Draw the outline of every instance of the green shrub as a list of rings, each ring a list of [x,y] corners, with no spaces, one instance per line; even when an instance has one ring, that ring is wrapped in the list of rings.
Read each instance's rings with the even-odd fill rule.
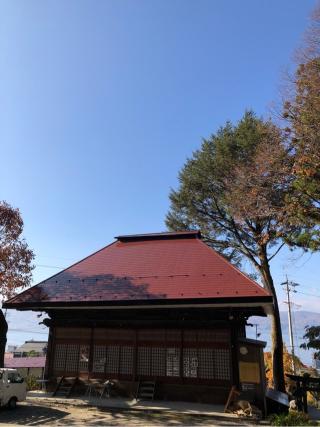
[[[39,382],[38,384],[37,379],[34,375],[30,374],[32,375],[28,375],[25,379],[26,384],[27,388],[28,391],[33,390],[38,390],[40,387]]]
[[[272,426],[310,426],[317,425],[317,422],[310,419],[307,414],[306,414],[302,412],[297,412],[296,411],[292,412],[279,414],[274,414],[269,417],[269,420]]]

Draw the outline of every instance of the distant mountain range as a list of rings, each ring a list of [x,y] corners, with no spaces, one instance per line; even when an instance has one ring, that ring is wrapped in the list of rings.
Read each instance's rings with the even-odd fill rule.
[[[34,312],[21,312],[13,310],[8,310],[6,314],[9,327],[7,344],[19,345],[26,341],[31,339],[38,340],[43,340],[47,339],[48,332],[48,328],[41,324],[39,324],[45,316],[45,314],[38,317],[38,314]],[[305,332],[305,326],[310,325],[320,325],[320,313],[305,311],[293,311],[293,320],[294,342],[296,353],[306,365],[312,365],[313,361],[312,356],[313,352],[300,349],[300,345],[303,341],[303,336]],[[270,319],[261,317],[250,317],[249,323],[258,325],[257,330],[260,335],[258,339],[267,342],[267,351],[270,347]],[[289,347],[288,316],[286,312],[281,312],[281,316],[282,330],[285,343]],[[254,339],[257,331],[255,327],[247,327],[247,336]]]
[[[320,313],[305,311],[292,311],[294,343],[296,355],[306,364],[310,366],[313,364],[313,351],[302,350],[299,345],[304,342],[303,337],[305,333],[305,327],[308,325],[320,325]],[[267,342],[267,351],[270,347],[270,319],[266,317],[250,317],[247,323],[258,324],[257,331],[261,334],[258,339]],[[289,343],[288,312],[280,312],[281,319],[283,339],[289,350]],[[256,330],[255,326],[253,327],[247,327],[247,336],[251,338],[255,338]]]

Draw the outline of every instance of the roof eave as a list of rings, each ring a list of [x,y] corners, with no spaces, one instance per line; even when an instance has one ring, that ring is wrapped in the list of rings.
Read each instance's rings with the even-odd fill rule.
[[[8,309],[27,310],[65,309],[75,308],[82,309],[98,308],[103,309],[117,309],[121,308],[125,309],[130,308],[165,307],[204,307],[208,306],[225,307],[230,306],[234,307],[239,306],[249,307],[269,305],[272,304],[272,296],[254,296],[252,297],[231,297],[209,298],[185,299],[159,299],[141,300],[109,301],[64,301],[60,302],[54,301],[29,302],[21,303],[14,303],[4,302],[3,307]]]

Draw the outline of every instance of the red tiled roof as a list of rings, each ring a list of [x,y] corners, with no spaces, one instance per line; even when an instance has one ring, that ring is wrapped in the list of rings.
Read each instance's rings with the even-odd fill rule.
[[[140,301],[146,301],[175,300],[180,301],[188,299],[196,300],[213,299],[221,300],[231,298],[235,299],[244,298],[254,299],[259,298],[271,298],[267,291],[250,279],[204,243],[200,238],[200,232],[181,232],[146,235],[120,236],[117,241],[48,279],[12,298],[3,305],[8,308],[30,306],[44,306],[49,303],[56,305],[63,303],[75,304],[80,303],[91,303],[116,304],[121,302],[133,303]]]
[[[9,357],[5,356],[4,361],[4,367],[7,368],[15,369],[20,368],[44,368],[45,366],[46,357],[43,356],[39,357]]]

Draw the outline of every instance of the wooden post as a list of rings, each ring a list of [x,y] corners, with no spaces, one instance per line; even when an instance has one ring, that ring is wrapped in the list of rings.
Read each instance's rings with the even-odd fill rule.
[[[48,380],[51,375],[52,377],[53,371],[54,356],[55,338],[55,328],[51,325],[49,326],[48,343],[46,357],[45,367],[44,372],[44,379]]]
[[[90,343],[89,352],[88,370],[88,378],[91,378],[91,376],[93,369],[93,363],[94,345],[94,327],[91,327]]]
[[[184,340],[184,328],[182,328],[180,334],[180,368],[179,372],[180,374],[180,378],[182,382],[184,382],[183,369],[184,369],[183,362],[183,358]]]
[[[307,389],[306,385],[307,379],[303,377],[302,380],[302,393],[303,409],[304,413],[308,413],[307,393]]]
[[[132,376],[132,380],[135,381],[137,380],[137,329],[135,329],[134,332],[134,345],[133,362],[133,367]]]
[[[231,323],[231,349],[232,371],[232,384],[238,389],[240,388],[239,371],[239,364],[238,343],[238,335],[237,324],[236,326],[233,322],[229,322]]]

